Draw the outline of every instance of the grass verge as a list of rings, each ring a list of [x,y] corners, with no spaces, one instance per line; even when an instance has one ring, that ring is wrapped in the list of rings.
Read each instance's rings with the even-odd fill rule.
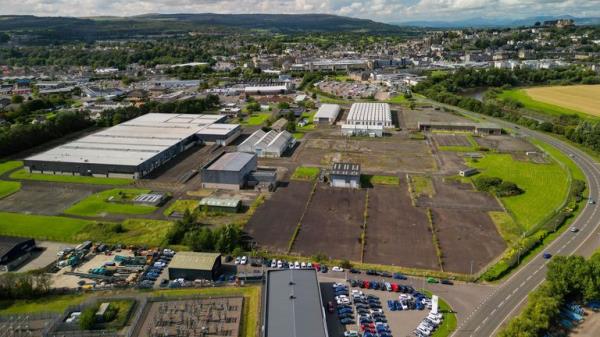
[[[72,295],[55,295],[47,296],[30,300],[0,300],[0,315],[23,314],[28,313],[51,312],[56,312],[60,313],[67,309],[70,305],[76,305],[84,301],[87,297],[87,295],[81,294],[76,294]]]
[[[23,166],[23,162],[19,161],[8,161],[0,163],[0,175],[2,175],[6,173],[17,169]]]
[[[311,181],[315,180],[319,176],[320,170],[320,168],[316,167],[310,167],[300,166],[295,170],[291,177],[294,180]]]
[[[400,181],[399,177],[395,176],[372,175],[363,174],[360,178],[362,187],[371,187],[374,185],[399,185]]]
[[[104,223],[92,223],[87,225],[74,235],[74,240],[78,241],[91,240],[107,243],[130,245],[143,245],[151,247],[158,247],[166,245],[166,235],[173,226],[173,223],[168,221],[145,219],[127,219],[120,224]]]
[[[260,126],[264,124],[271,116],[271,113],[257,113],[251,115],[240,123],[241,125],[250,126]]]
[[[21,188],[21,184],[20,182],[10,181],[0,181],[0,199],[1,199],[19,191]]]
[[[438,328],[430,337],[445,337],[449,336],[453,333],[457,326],[457,319],[456,315],[448,303],[444,301],[441,297],[439,297],[438,306],[438,311],[442,314],[444,319],[442,323]],[[434,295],[431,292],[424,289],[420,289],[424,294],[430,298]]]
[[[21,180],[46,181],[51,182],[72,183],[76,183],[98,185],[113,185],[117,186],[133,184],[133,179],[119,178],[106,178],[86,176],[76,176],[58,175],[34,173],[28,173],[25,169],[21,169],[10,174],[10,179]]]
[[[76,242],[74,235],[83,229],[84,227],[93,222],[88,220],[76,219],[64,217],[35,215],[22,214],[16,213],[0,212],[0,234],[4,235],[26,237],[32,237],[37,239],[70,242]]]
[[[169,216],[174,212],[180,213],[182,214],[187,210],[191,212],[195,210],[198,207],[199,201],[197,200],[180,199],[175,201],[164,211],[164,216]]]
[[[138,195],[151,192],[150,190],[140,189],[110,189],[90,196],[80,201],[71,207],[64,211],[65,214],[94,217],[95,216],[101,216],[105,214],[148,214],[153,212],[158,208],[150,206],[135,204],[131,201]]]

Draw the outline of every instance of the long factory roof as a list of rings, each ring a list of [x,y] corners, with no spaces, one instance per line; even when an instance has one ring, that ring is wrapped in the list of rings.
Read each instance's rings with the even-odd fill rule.
[[[37,161],[118,165],[137,166],[185,139],[220,121],[224,117],[219,115],[193,114],[172,114],[150,113],[101,131],[56,147],[44,152],[28,157],[25,161]]]
[[[392,118],[389,104],[385,103],[354,103],[352,105],[347,118],[348,123],[363,122],[392,123]]]

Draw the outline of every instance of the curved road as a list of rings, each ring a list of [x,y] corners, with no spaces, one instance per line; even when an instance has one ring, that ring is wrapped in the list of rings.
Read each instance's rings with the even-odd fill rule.
[[[512,316],[516,315],[525,303],[528,295],[543,282],[545,278],[547,262],[540,253],[529,262],[501,284],[493,293],[483,300],[473,312],[467,315],[466,320],[460,325],[452,336],[457,337],[488,337],[496,335],[500,329]],[[572,225],[580,230],[576,233],[566,231],[544,250],[554,255],[570,255],[574,254],[589,256],[600,246],[600,221],[599,206],[587,204]],[[552,137],[532,130],[519,128],[515,130],[515,125],[504,121],[486,117],[506,129],[511,129],[530,137],[535,138],[552,145],[569,156],[582,170],[586,176],[590,195],[596,199],[596,195],[600,189],[600,168],[594,160],[583,152],[563,142]],[[461,112],[481,119],[481,115],[461,110]],[[449,108],[456,109],[455,107],[445,106]]]

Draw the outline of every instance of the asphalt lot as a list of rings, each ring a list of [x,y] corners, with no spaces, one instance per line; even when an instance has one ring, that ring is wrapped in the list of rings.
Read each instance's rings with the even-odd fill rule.
[[[48,241],[36,241],[36,245],[38,248],[31,259],[17,269],[18,272],[25,272],[45,267],[57,259],[57,253],[61,250],[66,247],[72,247],[72,244],[56,242]]]

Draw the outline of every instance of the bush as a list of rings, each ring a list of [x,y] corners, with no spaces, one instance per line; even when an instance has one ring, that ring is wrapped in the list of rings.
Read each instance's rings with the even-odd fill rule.
[[[82,330],[91,330],[93,329],[96,322],[95,314],[97,310],[97,306],[93,306],[93,307],[86,308],[82,313],[80,317],[79,325]]]
[[[504,181],[497,186],[495,192],[498,197],[505,197],[518,195],[523,193],[524,191],[518,187],[515,183]]]
[[[502,179],[497,177],[479,176],[473,180],[475,187],[480,191],[492,193],[499,197],[506,197],[518,195],[525,192],[514,183],[502,180]]]
[[[473,180],[473,182],[476,188],[480,191],[489,192],[493,192],[493,191],[496,187],[502,183],[502,179],[496,177],[480,176]]]

